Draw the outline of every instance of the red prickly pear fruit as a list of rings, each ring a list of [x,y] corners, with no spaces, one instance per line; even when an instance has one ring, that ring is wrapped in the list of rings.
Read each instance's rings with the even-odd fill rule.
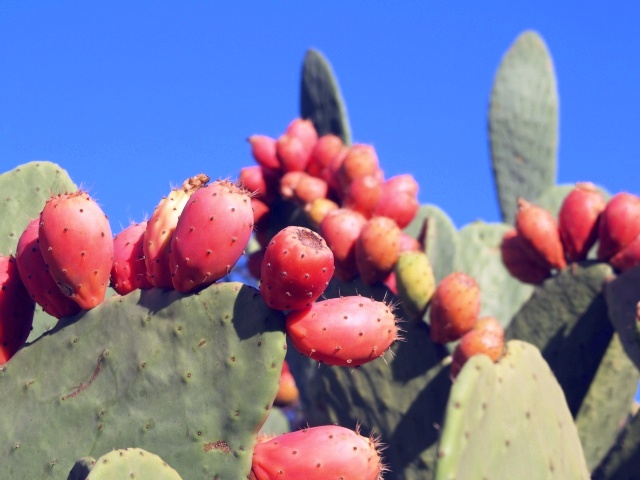
[[[371,175],[383,177],[382,171],[380,170],[378,157],[373,146],[364,144],[357,144],[350,147],[337,172],[337,176],[338,184],[342,191],[346,193],[350,185],[355,178],[362,176]]]
[[[542,265],[530,257],[522,243],[515,229],[511,229],[504,234],[500,247],[501,251],[502,262],[509,273],[515,278],[524,283],[537,285],[543,282],[547,278],[551,276],[551,272],[550,268]]]
[[[280,162],[277,157],[276,152],[276,139],[262,135],[254,135],[248,138],[248,142],[250,143],[253,157],[259,165],[265,168],[279,170],[280,168]]]
[[[249,273],[254,279],[259,280],[261,276],[261,267],[265,252],[265,248],[255,251],[250,254],[247,259],[247,266]]]
[[[49,272],[38,243],[40,218],[35,218],[30,222],[21,235],[18,242],[15,258],[22,282],[33,300],[48,314],[58,319],[78,313],[82,309],[76,302],[62,292]]]
[[[382,194],[382,188],[383,182],[380,176],[372,175],[365,175],[354,178],[347,189],[344,193],[343,206],[359,212],[367,218],[372,216]]]
[[[331,190],[338,198],[342,198],[344,195],[339,182],[339,172],[345,159],[348,154],[350,149],[348,147],[344,146],[342,150],[332,158],[330,164],[322,172],[322,177],[328,184]]]
[[[346,148],[345,147],[341,138],[333,134],[327,134],[318,138],[318,139],[312,151],[311,158],[307,167],[307,172],[312,175],[327,180],[324,176],[324,172],[331,164],[333,157],[337,155]]]
[[[251,197],[251,204],[253,211],[254,219],[254,223],[258,224],[262,222],[267,221],[271,211],[270,207],[267,204],[255,197]]]
[[[336,276],[342,280],[348,281],[354,278],[358,275],[355,253],[355,244],[367,219],[363,215],[356,211],[344,208],[340,208],[328,213],[320,225],[320,232],[334,255],[335,269]]]
[[[399,257],[400,251],[401,231],[393,219],[385,217],[373,217],[365,223],[355,244],[355,256],[358,272],[366,284],[371,285],[386,278],[393,269]]]
[[[334,258],[333,254],[322,237],[311,230],[303,227],[288,226],[278,232],[272,239],[266,249],[261,269],[260,293],[266,304],[271,308],[278,310],[298,310],[309,306],[324,292],[334,272]]]
[[[638,236],[630,243],[624,247],[617,253],[609,259],[609,263],[620,273],[640,265],[640,236]]]
[[[316,231],[328,213],[339,208],[338,204],[327,198],[318,198],[308,203],[304,207],[306,217]]]
[[[419,189],[419,186],[413,175],[409,174],[402,174],[391,177],[385,181],[383,189],[387,190],[387,189],[396,193],[404,192],[412,196],[417,197]]]
[[[50,273],[64,294],[72,298],[83,310],[88,310],[98,305],[104,300],[109,283],[114,254],[114,249],[112,233],[107,217],[99,206],[85,191],[74,192],[55,196],[47,201],[40,215],[39,236],[40,249]]]
[[[302,143],[309,156],[310,156],[318,140],[318,134],[311,120],[306,119],[296,118],[290,123],[285,131],[285,134],[297,137]]]
[[[239,180],[240,184],[246,189],[251,192],[254,197],[257,197],[266,202],[269,203],[273,201],[277,198],[277,184],[279,180],[279,176],[275,178],[272,172],[268,172],[262,167],[258,165],[243,167],[240,171]]]
[[[280,377],[279,388],[274,401],[274,405],[279,406],[286,406],[291,405],[298,401],[300,396],[295,380],[290,371],[287,361],[285,360],[282,368]]]
[[[599,260],[604,261],[608,260],[630,243],[640,234],[640,197],[626,192],[622,192],[617,194],[609,200],[601,214],[598,232],[598,245],[597,256]]]
[[[316,480],[335,479],[380,480],[385,468],[382,463],[377,439],[370,437],[363,437],[356,431],[335,425],[327,425],[307,428],[277,436],[269,441],[257,443],[254,449],[249,480]]]
[[[280,136],[276,142],[276,153],[280,163],[281,167],[284,172],[301,171],[305,171],[310,158],[310,152],[305,147],[302,141],[298,137],[291,135],[285,134]]]
[[[504,330],[498,321],[493,317],[483,317],[478,320],[472,329],[463,335],[453,352],[450,373],[452,380],[456,378],[462,367],[472,356],[482,354],[487,356],[494,362],[498,361],[503,354],[504,348]]]
[[[294,196],[297,203],[301,205],[305,205],[312,202],[317,199],[326,198],[328,193],[328,184],[323,179],[315,177],[305,173],[304,172],[295,189]]]
[[[396,192],[389,188],[383,187],[380,195],[373,211],[373,215],[380,216],[385,216],[393,219],[401,229],[408,226],[414,218],[418,211],[420,205],[415,195],[405,192]]]
[[[308,308],[288,313],[286,317],[286,332],[296,350],[309,358],[328,365],[356,367],[382,357],[394,341],[398,339],[398,330],[392,307],[383,302],[360,296],[346,296],[316,302]]]
[[[535,259],[542,265],[551,268],[560,270],[565,268],[567,264],[557,222],[550,212],[539,206],[530,203],[519,197],[518,202],[518,209],[515,220],[515,227],[525,249],[531,258]]]
[[[398,295],[397,280],[396,274],[395,271],[391,271],[389,274],[382,282],[393,294],[397,296]]]
[[[16,260],[13,256],[0,255],[0,365],[6,363],[25,343],[32,328],[33,319],[35,310],[35,302],[30,296],[21,279]]]
[[[595,185],[589,182],[578,182],[575,187],[565,198],[559,211],[558,220],[560,235],[568,262],[574,262],[586,259],[589,251],[597,239],[600,214],[606,206],[606,202],[602,194]]]
[[[227,275],[243,254],[252,234],[254,225],[254,216],[249,192],[229,181],[216,181],[199,189],[191,195],[181,214],[173,235],[170,248],[170,262],[173,287],[184,294],[207,286]]]
[[[151,217],[148,221],[143,241],[143,248],[148,281],[155,287],[173,289],[170,267],[169,254],[172,237],[180,216],[191,195],[209,181],[209,177],[203,173],[185,180],[180,188],[172,189],[168,196],[162,199],[156,207]]]
[[[140,222],[142,223],[131,224],[114,237],[113,241],[114,245],[114,260],[110,278],[112,287],[119,295],[125,295],[137,289],[148,289],[154,287],[149,281],[147,275],[143,249],[144,235],[147,226],[147,222]]]
[[[401,232],[399,251],[400,253],[408,251],[421,251],[422,247],[419,241],[408,234],[404,232]]]
[[[283,199],[288,200],[294,199],[295,195],[295,191],[301,179],[305,172],[299,171],[291,171],[285,173],[281,178],[279,188],[280,195]]]
[[[443,344],[457,340],[472,328],[479,316],[481,305],[480,289],[474,278],[464,272],[453,272],[442,279],[438,285],[431,299],[430,314],[430,334],[433,342]]]

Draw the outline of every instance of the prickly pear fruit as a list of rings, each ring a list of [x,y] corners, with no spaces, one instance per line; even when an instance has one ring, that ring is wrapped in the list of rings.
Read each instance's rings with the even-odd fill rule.
[[[131,224],[113,238],[114,248],[114,259],[110,279],[112,288],[120,295],[125,295],[137,289],[146,289],[154,287],[149,281],[147,275],[143,249],[144,235],[147,226],[147,222],[139,222],[141,223]]]
[[[279,170],[281,166],[276,154],[276,139],[263,135],[254,135],[248,138],[248,140],[251,146],[253,157],[260,166],[269,169]]]
[[[348,188],[344,191],[343,206],[359,212],[367,218],[372,216],[382,194],[382,188],[383,182],[380,176],[370,175],[357,176],[352,180]]]
[[[472,328],[479,316],[481,305],[481,293],[478,285],[474,278],[464,272],[453,272],[442,279],[438,285],[431,299],[430,316],[431,339],[436,343],[442,344],[457,340]]]
[[[335,425],[327,425],[307,428],[278,436],[266,442],[259,443],[255,446],[249,480],[316,480],[335,479],[380,480],[384,469],[379,452],[379,444],[377,439],[364,437],[355,431]]]
[[[357,268],[364,282],[370,285],[383,280],[393,269],[399,257],[401,237],[401,231],[393,219],[385,217],[373,217],[365,223],[355,244],[355,255]]]
[[[310,158],[310,152],[305,147],[302,141],[298,137],[287,134],[283,134],[276,140],[276,153],[283,172],[301,171],[305,171]]]
[[[640,197],[626,192],[622,192],[613,196],[609,201],[601,214],[598,232],[598,246],[597,255],[598,259],[604,261],[608,260],[630,243],[640,234]]]
[[[371,175],[383,177],[382,171],[380,170],[378,157],[373,146],[364,144],[357,144],[350,147],[346,155],[342,161],[337,174],[338,185],[343,192],[347,192],[352,181],[357,177]]]
[[[104,300],[109,283],[114,251],[112,234],[108,219],[96,202],[84,191],[57,195],[47,201],[40,215],[39,236],[40,249],[50,273],[63,293],[72,298],[83,309],[88,310],[95,307]]]
[[[182,212],[191,195],[209,181],[209,177],[204,174],[199,174],[186,180],[180,188],[173,189],[168,195],[159,202],[147,224],[147,228],[144,235],[143,249],[148,280],[155,287],[173,289],[170,267],[169,254],[172,236]]]
[[[541,283],[547,278],[551,276],[551,272],[550,268],[542,265],[530,257],[522,243],[515,229],[511,229],[504,234],[500,247],[501,251],[501,257],[504,265],[508,272],[515,278],[524,283],[532,284],[536,285]]]
[[[640,265],[640,236],[638,236],[630,243],[624,247],[612,257],[609,259],[609,263],[619,272],[623,272],[636,266]]]
[[[347,281],[356,277],[358,273],[356,265],[355,254],[355,244],[366,221],[365,217],[361,214],[353,210],[344,208],[340,208],[327,214],[320,225],[320,232],[334,255],[335,269],[336,276],[342,280]]]
[[[417,319],[421,319],[425,312],[428,304],[432,297],[436,287],[436,282],[432,267],[428,257],[424,251],[408,251],[400,254],[394,269],[396,278],[396,283],[398,295],[401,301],[401,306],[410,318]]]
[[[558,216],[558,224],[561,238],[567,259],[572,262],[586,259],[589,251],[596,242],[600,215],[606,206],[606,202],[602,194],[595,185],[589,182],[578,182],[575,187],[565,198],[561,206]]]
[[[314,360],[331,365],[356,367],[381,357],[398,337],[398,330],[392,307],[383,302],[360,296],[346,296],[319,301],[307,308],[288,313],[286,319],[286,331],[296,350]]]
[[[273,173],[258,165],[254,165],[245,167],[240,170],[239,179],[240,184],[246,189],[251,192],[254,197],[258,197],[263,201],[270,203],[276,199],[278,192],[279,175],[275,176]]]
[[[398,296],[397,281],[395,271],[392,270],[386,278],[382,280],[383,285],[391,292],[395,295]]]
[[[288,226],[278,232],[272,239],[266,249],[261,271],[260,293],[268,306],[277,310],[298,310],[309,306],[324,292],[335,270],[333,254],[322,237],[311,230],[303,227]]]
[[[308,156],[310,157],[315,146],[318,140],[318,134],[311,120],[299,118],[295,118],[287,127],[284,133],[297,137],[301,141]]]
[[[333,201],[327,198],[318,198],[311,202],[306,204],[304,208],[305,215],[314,229],[319,229],[320,225],[328,213],[339,208],[339,205]]]
[[[400,174],[387,179],[384,184],[384,188],[397,193],[405,192],[415,197],[418,195],[419,186],[413,175],[409,174]]]
[[[346,150],[341,138],[333,134],[327,134],[319,137],[312,151],[311,158],[307,167],[307,172],[312,175],[321,178],[329,182],[329,169],[332,161],[335,156]],[[332,187],[336,187],[335,183]]]
[[[477,320],[477,321],[471,330],[464,334],[454,350],[450,373],[452,379],[456,378],[460,370],[467,360],[474,355],[485,354],[494,362],[498,361],[502,356],[504,348],[504,331],[498,320],[493,317],[484,317]]]
[[[519,197],[518,202],[518,209],[515,220],[515,227],[525,249],[531,258],[535,260],[543,266],[560,270],[567,266],[557,222],[550,212],[539,206],[530,203]]]
[[[293,172],[287,172],[281,179],[280,193],[283,198],[293,200],[302,206],[319,198],[326,198],[328,191],[328,185],[323,179],[312,176],[306,172],[297,171]]]
[[[400,247],[399,249],[400,253],[408,251],[415,251],[424,250],[420,242],[416,239],[405,232],[402,232],[400,239]]]
[[[42,307],[45,312],[54,317],[59,319],[65,316],[74,315],[82,309],[76,302],[62,292],[49,272],[41,252],[38,239],[40,218],[38,217],[31,221],[20,236],[16,251],[16,262],[23,283],[33,300]]]
[[[274,401],[274,405],[279,406],[285,406],[290,405],[298,401],[300,395],[294,378],[290,371],[287,360],[284,360],[280,378],[279,388]]]
[[[191,195],[180,216],[171,240],[170,261],[173,288],[183,293],[191,292],[211,284],[230,273],[231,269],[241,257],[251,237],[254,225],[253,211],[249,192],[228,181],[216,181],[199,189]]]
[[[417,213],[420,205],[417,197],[418,191],[418,185],[414,178],[410,175],[406,174],[393,177],[387,180],[382,184],[381,191],[374,209],[373,215],[384,216],[394,219],[401,229],[409,225]]]
[[[6,363],[19,349],[26,341],[31,330],[35,308],[35,304],[21,280],[16,261],[13,256],[0,255],[0,365]]]

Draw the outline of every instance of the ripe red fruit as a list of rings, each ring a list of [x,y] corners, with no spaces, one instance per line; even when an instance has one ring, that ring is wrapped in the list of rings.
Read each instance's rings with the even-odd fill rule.
[[[399,257],[401,238],[401,231],[393,219],[385,217],[371,217],[363,227],[355,245],[355,252],[357,268],[364,282],[371,285],[386,278],[393,269]]]
[[[311,120],[306,119],[296,118],[287,126],[285,134],[297,137],[301,142],[309,158],[318,140],[318,134]]]
[[[32,327],[35,304],[22,282],[14,256],[0,255],[0,365],[5,363],[20,349],[27,339]]]
[[[503,354],[504,346],[504,331],[498,320],[493,317],[484,317],[477,320],[477,321],[471,330],[464,334],[454,350],[450,373],[452,379],[456,378],[463,365],[473,356],[483,354],[487,356],[494,362],[498,361]]]
[[[479,316],[481,305],[480,289],[475,279],[463,272],[453,272],[441,280],[432,296],[430,310],[430,330],[431,339],[436,343],[444,344],[458,339],[472,328]]]
[[[354,179],[361,176],[371,175],[383,177],[382,171],[379,166],[379,161],[377,155],[373,146],[364,144],[357,144],[350,147],[346,155],[342,161],[339,169],[336,173],[339,187],[344,193],[348,192],[349,186]]]
[[[315,480],[336,479],[379,480],[384,469],[378,450],[377,439],[364,437],[352,430],[335,425],[327,425],[308,428],[280,435],[266,442],[259,443],[254,447],[251,472],[248,480]]]
[[[276,152],[276,139],[262,135],[253,135],[247,139],[251,146],[253,157],[259,165],[268,169],[280,170],[280,162],[277,157]]]
[[[358,273],[356,265],[355,252],[355,244],[366,221],[365,217],[361,214],[353,210],[342,208],[328,213],[320,224],[320,231],[334,255],[335,269],[336,276],[345,281],[351,280],[356,277]]]
[[[110,279],[112,288],[120,295],[125,295],[137,289],[148,289],[154,287],[149,281],[147,275],[143,249],[144,235],[147,226],[147,222],[141,222],[139,223],[130,225],[114,237],[113,241],[114,245],[114,259]]]
[[[325,171],[330,167],[333,158],[346,148],[343,143],[341,138],[333,134],[329,134],[319,137],[312,151],[311,158],[307,167],[307,172],[312,175],[327,180]]]
[[[382,194],[382,188],[383,182],[381,176],[371,175],[363,175],[353,179],[347,189],[344,191],[343,206],[359,212],[367,218],[372,216]]]
[[[617,271],[622,272],[640,265],[640,236],[638,236],[630,243],[624,247],[608,260],[609,262]]]
[[[310,158],[310,151],[306,149],[303,143],[298,137],[287,134],[283,134],[276,140],[276,153],[282,169],[284,172],[301,171],[305,171]]]
[[[191,292],[211,284],[227,275],[243,254],[253,232],[254,218],[250,195],[247,191],[228,181],[217,181],[201,188],[192,194],[179,219],[171,240],[170,261],[173,287],[183,293]]]
[[[268,306],[277,310],[297,310],[310,306],[325,290],[334,272],[334,259],[333,254],[322,237],[311,230],[303,227],[288,226],[277,233],[272,239],[266,249],[261,271],[260,293]]]
[[[79,191],[55,196],[47,201],[40,215],[39,238],[41,252],[51,275],[64,293],[86,310],[93,308],[104,300],[109,283],[114,253],[112,233],[107,217],[95,201],[86,192]]]
[[[546,267],[561,270],[567,266],[557,222],[551,213],[539,206],[530,203],[519,197],[518,202],[518,209],[515,220],[515,227],[523,246],[531,258],[536,260],[539,264]]]
[[[602,194],[591,182],[579,182],[575,187],[565,198],[559,212],[558,219],[558,224],[561,238],[567,259],[572,262],[586,259],[589,251],[596,242],[600,215],[606,206],[606,202]]]
[[[314,360],[336,366],[348,366],[355,367],[382,357],[391,344],[398,338],[396,319],[390,306],[383,302],[360,296],[348,296],[319,301],[305,309],[288,313],[286,320],[286,331],[296,350]]]
[[[41,252],[38,239],[40,218],[39,217],[32,220],[22,233],[18,242],[16,253],[16,262],[23,283],[33,300],[42,307],[45,312],[58,319],[80,312],[81,308],[76,302],[62,292],[49,272]]]
[[[300,395],[294,378],[290,371],[287,361],[285,360],[282,368],[280,377],[279,388],[274,401],[274,405],[279,406],[285,406],[290,405],[298,401]]]
[[[550,268],[542,265],[530,257],[522,243],[515,229],[512,229],[504,234],[500,247],[502,260],[505,267],[512,276],[522,282],[536,285],[541,283],[547,278],[551,276],[551,272]]]
[[[279,176],[275,177],[273,173],[258,165],[245,167],[240,170],[239,179],[240,184],[246,189],[251,192],[254,197],[257,197],[268,203],[274,201],[277,195]]]
[[[601,214],[598,232],[598,242],[599,240],[597,255],[598,259],[604,261],[608,260],[630,243],[640,234],[640,197],[626,192],[621,192],[612,197]]]

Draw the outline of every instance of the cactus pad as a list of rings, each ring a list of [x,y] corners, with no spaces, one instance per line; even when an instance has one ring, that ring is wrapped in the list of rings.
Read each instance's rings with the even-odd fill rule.
[[[86,480],[182,480],[176,471],[158,456],[139,448],[128,448],[115,450],[105,454],[97,459]]]

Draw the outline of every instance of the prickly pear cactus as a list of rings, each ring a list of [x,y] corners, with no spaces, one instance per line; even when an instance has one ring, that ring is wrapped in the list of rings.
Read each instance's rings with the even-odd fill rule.
[[[640,470],[640,417],[637,412],[627,420],[616,442],[612,447],[603,461],[592,475],[592,480],[633,480],[637,478]]]
[[[438,448],[436,480],[469,480],[517,478],[525,474],[527,479],[588,479],[589,475],[576,429],[561,389],[537,348],[524,342],[509,341],[506,355],[494,365],[484,354],[471,358],[460,372],[451,391]]]
[[[503,221],[512,224],[515,217],[517,196],[534,202],[544,190],[555,184],[558,136],[558,97],[554,70],[551,58],[543,39],[535,31],[526,31],[519,36],[504,56],[498,69],[491,94],[488,121],[489,125],[490,145],[493,169]]]
[[[345,106],[337,80],[327,59],[318,50],[310,49],[307,53],[303,65],[301,87],[300,107],[301,117],[312,121],[319,135],[332,133],[342,138],[345,145],[350,145],[351,141],[350,127]]]
[[[158,456],[145,450],[138,448],[128,448],[124,449],[117,449],[105,454],[96,460],[85,480],[126,480],[130,479],[141,480],[182,480],[179,474],[170,466]]]
[[[0,403],[4,406],[0,422],[0,464],[7,478],[32,478],[65,479],[76,458],[88,456],[99,457],[112,449],[133,446],[154,451],[186,478],[242,478],[249,473],[255,436],[266,418],[276,394],[286,348],[283,315],[268,308],[256,289],[237,283],[218,283],[196,294],[185,295],[160,289],[136,291],[124,297],[114,296],[90,311],[65,319],[51,331],[21,350],[0,369]]]

